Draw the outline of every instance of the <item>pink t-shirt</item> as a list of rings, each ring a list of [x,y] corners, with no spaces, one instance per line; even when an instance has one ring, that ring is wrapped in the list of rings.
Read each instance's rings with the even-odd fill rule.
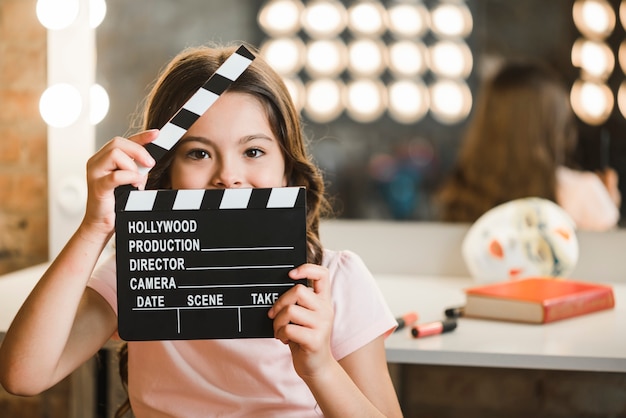
[[[215,416],[296,417],[318,417],[322,414],[307,386],[294,371],[290,350],[277,339],[253,339],[168,341],[129,342],[129,394],[134,414],[138,417],[198,417]],[[349,251],[324,250],[323,265],[329,269],[335,318],[331,339],[331,347],[334,357],[339,360],[394,328],[397,324],[368,269],[357,255]],[[114,255],[95,271],[89,285],[104,297],[117,313],[115,262]]]
[[[619,211],[599,177],[594,173],[574,170],[561,166],[557,170],[557,202],[572,218],[580,230],[602,231],[610,229],[617,225],[620,215]]]

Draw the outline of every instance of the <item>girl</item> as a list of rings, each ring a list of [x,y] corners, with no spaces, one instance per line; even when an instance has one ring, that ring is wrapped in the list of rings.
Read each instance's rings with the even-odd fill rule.
[[[567,90],[557,75],[549,68],[539,63],[516,61],[505,64],[485,85],[478,100],[474,117],[469,125],[456,167],[438,195],[442,221],[473,222],[486,212],[499,204],[524,197],[541,197],[557,203],[570,215],[579,229],[594,230],[607,230],[618,225],[620,198],[617,174],[612,168],[600,173],[578,171],[568,167],[576,146],[577,135]]]
[[[115,258],[94,266],[114,231],[114,188],[128,183],[138,187],[186,189],[306,186],[308,262],[289,272],[292,279],[310,279],[312,288],[296,285],[281,296],[268,313],[274,324],[275,339],[207,340],[129,342],[120,370],[127,370],[130,404],[136,417],[261,416],[395,417],[402,415],[387,368],[383,338],[396,324],[369,272],[356,254],[323,249],[318,236],[319,217],[327,205],[321,176],[308,157],[298,116],[282,79],[258,56],[250,66],[156,165],[143,146],[156,138],[158,131],[236,48],[200,48],[185,50],[168,65],[148,96],[144,119],[144,131],[129,138],[116,137],[103,146],[87,163],[88,198],[85,215],[78,229],[33,290],[13,322],[0,349],[0,376],[3,386],[13,394],[32,395],[49,388],[91,357],[117,332]],[[147,178],[139,173],[137,166],[153,167]]]

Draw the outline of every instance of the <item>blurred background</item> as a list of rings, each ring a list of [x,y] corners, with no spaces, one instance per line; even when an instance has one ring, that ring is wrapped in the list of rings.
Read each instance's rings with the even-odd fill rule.
[[[431,197],[454,162],[481,78],[503,59],[527,57],[543,59],[556,69],[572,91],[572,101],[581,130],[577,159],[581,168],[596,170],[603,164],[602,142],[608,147],[608,163],[626,180],[625,106],[620,107],[620,89],[626,65],[622,43],[625,38],[624,6],[618,0],[522,0],[392,0],[385,1],[285,0],[240,0],[232,3],[215,0],[188,0],[177,2],[166,0],[107,0],[107,15],[96,30],[96,81],[107,90],[110,100],[109,114],[95,127],[99,146],[112,137],[132,131],[132,117],[161,67],[182,48],[208,42],[246,41],[260,48],[288,82],[305,119],[305,129],[318,164],[323,168],[338,218],[434,220],[437,216]]]
[[[48,260],[59,252],[82,217],[86,193],[84,170],[86,159],[110,138],[137,131],[136,113],[162,66],[183,48],[208,43],[248,43],[258,47],[286,81],[301,112],[311,152],[324,172],[337,217],[344,219],[369,219],[437,221],[433,195],[455,162],[481,81],[503,60],[515,58],[541,59],[556,69],[570,91],[580,136],[576,159],[581,169],[595,170],[608,165],[618,170],[622,195],[626,194],[626,75],[626,0],[519,0],[241,0],[229,2],[214,0],[0,0],[0,101],[3,107],[0,123],[0,274]]]

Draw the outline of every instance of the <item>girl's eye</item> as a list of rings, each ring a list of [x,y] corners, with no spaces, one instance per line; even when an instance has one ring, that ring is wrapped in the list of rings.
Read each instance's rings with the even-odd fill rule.
[[[245,151],[245,155],[250,158],[257,158],[263,155],[265,153],[261,150],[256,148],[252,148]]]
[[[207,151],[200,149],[191,149],[187,154],[188,157],[192,159],[197,160],[206,159],[210,157],[209,153]]]

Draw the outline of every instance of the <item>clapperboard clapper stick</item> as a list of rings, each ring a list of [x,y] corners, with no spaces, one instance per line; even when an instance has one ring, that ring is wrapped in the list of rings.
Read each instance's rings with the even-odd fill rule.
[[[224,91],[244,72],[254,59],[254,55],[242,45],[238,48],[194,94],[174,115],[161,129],[157,138],[145,147],[157,162],[175,145],[197,119],[208,110]],[[140,167],[140,171],[148,172],[148,168]]]
[[[273,338],[273,326],[266,313],[277,298],[296,283],[306,284],[306,280],[294,281],[288,277],[288,271],[306,262],[306,195],[304,187],[288,187],[256,189],[195,190],[135,190],[130,187],[121,187],[116,190],[116,250],[119,336],[126,341],[250,338]],[[158,138],[146,148],[157,161],[182,137],[189,128],[248,66],[255,57],[241,45],[161,130]]]

